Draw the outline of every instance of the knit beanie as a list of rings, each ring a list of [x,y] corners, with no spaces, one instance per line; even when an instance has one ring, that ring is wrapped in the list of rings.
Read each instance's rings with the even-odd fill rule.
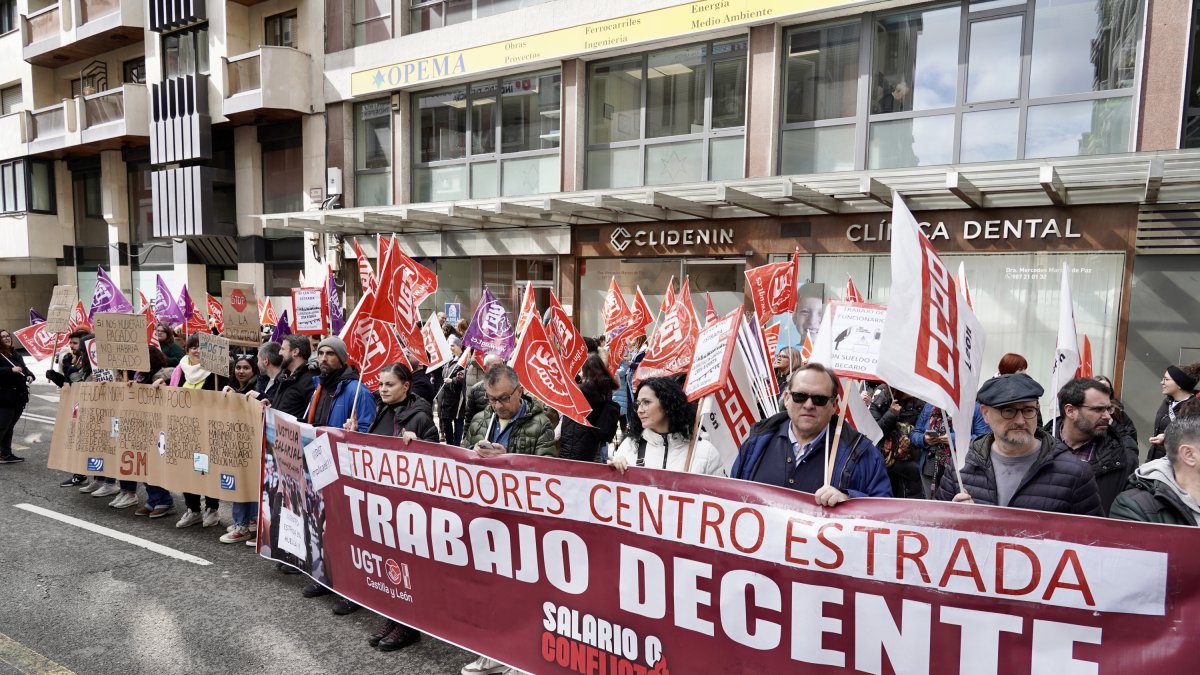
[[[322,340],[318,345],[318,353],[321,348],[329,348],[336,354],[343,365],[349,362],[347,346],[343,340],[335,336],[331,336]]]

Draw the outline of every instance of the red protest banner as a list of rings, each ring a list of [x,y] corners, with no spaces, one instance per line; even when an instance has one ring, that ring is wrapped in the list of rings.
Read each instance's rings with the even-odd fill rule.
[[[909,500],[855,499],[832,510],[818,507],[807,494],[733,480],[643,469],[620,475],[601,465],[515,455],[484,459],[464,449],[329,429],[339,476],[309,498],[306,539],[312,559],[300,565],[338,593],[381,614],[520,669],[538,673],[650,673],[875,672],[970,673],[1191,672],[1193,639],[1185,627],[1200,621],[1200,568],[1191,563],[1200,530],[927,501],[918,512]],[[274,536],[260,540],[263,554],[275,557]]]

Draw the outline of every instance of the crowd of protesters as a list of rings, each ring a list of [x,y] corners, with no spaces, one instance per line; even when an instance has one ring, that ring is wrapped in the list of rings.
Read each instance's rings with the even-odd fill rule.
[[[1107,377],[1075,378],[1054,394],[1055,408],[1048,423],[1041,417],[1042,386],[1025,373],[1028,363],[1018,354],[1005,354],[995,376],[981,385],[963,468],[955,469],[952,450],[956,434],[945,411],[882,382],[867,383],[861,392],[851,390],[830,370],[786,346],[772,362],[783,409],[754,425],[727,473],[718,449],[697,433],[696,406],[683,395],[683,377],[634,380],[646,346],[640,339],[613,369],[601,340],[586,339],[589,354],[576,380],[592,408],[586,426],[560,416],[524,390],[516,371],[494,356],[461,364],[463,324],[442,326],[456,359],[431,373],[414,360],[385,366],[374,394],[361,382],[342,339],[292,335],[230,356],[232,376],[223,382],[200,365],[197,335],[181,339],[168,325],[157,326],[148,372],[123,374],[118,379],[161,386],[221,390],[255,399],[309,423],[384,436],[459,445],[487,458],[511,452],[609,464],[619,474],[645,467],[727,477],[812,493],[818,503],[829,508],[853,498],[903,497],[1118,518],[1157,523],[1196,525],[1200,516],[1200,364],[1167,367],[1161,382],[1162,401],[1152,433],[1141,439]],[[28,400],[28,386],[35,378],[13,347],[12,334],[0,330],[0,464],[23,461],[12,452],[13,428]],[[159,486],[145,485],[146,501],[139,504],[136,483],[75,475],[60,483],[95,497],[115,496],[108,505],[156,520],[175,512],[173,495]],[[60,385],[96,379],[83,345],[91,337],[82,331],[70,335],[69,348],[48,377]],[[861,396],[884,436],[876,444],[836,416],[841,395]],[[232,504],[232,521],[219,541],[256,545],[259,504]],[[217,499],[184,493],[184,508],[175,527],[214,527],[220,523]],[[367,641],[382,652],[403,649],[422,637],[414,628],[386,619]],[[463,675],[511,672],[506,666],[482,655],[462,668]],[[361,608],[343,597],[333,605],[335,614],[348,614]],[[301,591],[306,598],[333,592],[315,581]],[[271,529],[277,528],[280,503],[270,503]],[[1139,440],[1145,442],[1149,461],[1139,466]],[[297,574],[295,566],[280,562],[279,572]]]

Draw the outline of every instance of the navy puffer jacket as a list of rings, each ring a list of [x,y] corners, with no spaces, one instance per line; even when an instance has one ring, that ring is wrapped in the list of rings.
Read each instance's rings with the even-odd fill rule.
[[[1039,428],[1035,433],[1040,446],[1038,457],[1012,496],[1008,507],[1069,514],[1103,516],[1103,512],[1097,484],[1090,464],[1080,461],[1063,446],[1055,444],[1054,439]],[[994,434],[989,433],[972,443],[961,474],[963,487],[977,504],[997,506],[997,486],[991,456]],[[937,490],[935,498],[949,502],[958,491],[954,472],[947,472]]]

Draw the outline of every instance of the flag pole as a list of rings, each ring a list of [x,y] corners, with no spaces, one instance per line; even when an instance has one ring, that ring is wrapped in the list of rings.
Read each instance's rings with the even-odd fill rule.
[[[848,391],[842,396],[840,412],[838,416],[838,422],[834,437],[831,446],[828,441],[828,433],[826,430],[826,454],[825,477],[824,486],[831,486],[832,479],[833,463],[836,459],[849,399],[848,396],[852,394]],[[848,390],[858,380],[850,379],[847,388]]]
[[[958,467],[958,450],[953,440],[953,421],[943,409],[942,413],[947,425],[947,433],[951,454],[951,458],[959,493],[965,492],[963,485],[960,471]],[[934,489],[938,486],[930,486]]]
[[[690,439],[683,472],[686,473],[690,472],[694,451],[702,424],[705,405],[709,403],[713,395],[710,394],[699,401]]]

